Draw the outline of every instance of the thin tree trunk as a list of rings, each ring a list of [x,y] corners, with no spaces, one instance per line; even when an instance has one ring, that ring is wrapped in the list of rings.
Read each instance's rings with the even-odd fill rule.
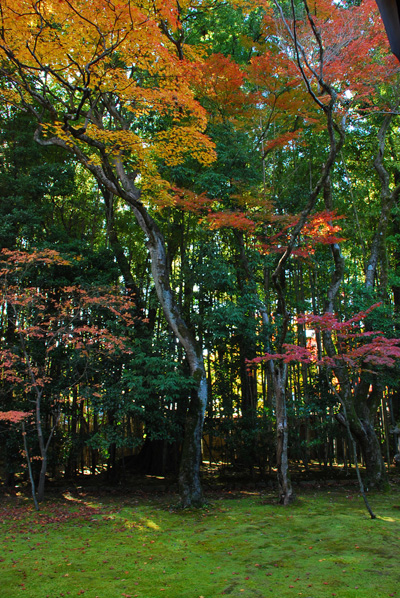
[[[37,399],[36,404],[36,422],[40,453],[42,462],[40,472],[37,493],[38,502],[42,502],[44,498],[45,485],[48,459],[48,452],[49,446],[60,417],[60,410],[54,414],[54,420],[46,442],[45,443],[41,421],[41,415],[40,411],[41,403],[41,392],[40,395],[40,399]]]
[[[274,367],[274,372],[273,376],[275,396],[276,418],[276,446],[277,468],[277,473],[279,493],[279,500],[281,504],[287,505],[294,500],[295,496],[292,487],[289,474],[288,447],[288,426],[286,408],[286,397],[287,367],[286,363],[280,364],[276,363]]]
[[[77,459],[77,435],[78,413],[78,387],[79,386],[75,385],[72,390],[72,402],[71,409],[70,424],[69,435],[71,443],[65,468],[65,477],[69,479],[70,478],[75,478],[77,473],[78,466]]]
[[[33,473],[31,463],[29,451],[26,434],[25,424],[26,423],[22,422],[22,429],[24,448],[26,457],[28,472],[29,477],[31,485],[31,490],[34,504],[36,511],[39,511],[39,507],[38,502],[36,495],[36,491]]]
[[[342,402],[344,410],[344,414],[343,423],[346,428],[348,435],[349,441],[352,448],[354,461],[361,495],[363,499],[368,512],[369,512],[371,519],[376,519],[376,516],[373,512],[369,504],[369,502],[366,496],[364,485],[361,477],[358,465],[357,450],[357,446],[352,434],[347,415],[345,407]]]

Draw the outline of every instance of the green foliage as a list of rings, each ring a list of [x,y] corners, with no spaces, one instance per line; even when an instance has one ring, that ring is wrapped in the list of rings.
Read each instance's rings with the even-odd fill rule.
[[[187,20],[187,44],[203,45],[211,52],[219,53],[233,57],[238,63],[247,63],[254,51],[253,46],[261,37],[261,28],[264,11],[262,7],[251,7],[250,11],[230,4],[212,1],[205,4],[197,13],[193,11],[190,19]]]
[[[170,442],[180,440],[182,436],[182,432],[184,407],[190,395],[195,389],[195,382],[189,377],[180,364],[158,351],[151,350],[147,344],[137,340],[132,346],[132,353],[129,360],[125,362],[122,379],[125,389],[123,397],[125,409],[143,422],[145,435],[151,439],[163,439]]]
[[[42,149],[33,140],[34,125],[26,114],[12,113],[0,115],[0,139],[1,143],[0,158],[1,167],[0,178],[0,212],[1,216],[0,233],[0,245],[11,249],[22,246],[26,248],[38,245],[46,241],[54,242],[67,226],[77,226],[77,213],[75,210],[75,222],[71,222],[72,214],[67,224],[66,213],[58,209],[63,201],[77,193],[75,182],[75,170],[73,164],[57,151],[53,149]]]

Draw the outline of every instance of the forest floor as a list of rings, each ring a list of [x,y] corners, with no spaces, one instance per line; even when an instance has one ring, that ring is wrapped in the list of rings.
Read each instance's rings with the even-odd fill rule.
[[[396,479],[388,493],[367,493],[378,519],[370,520],[353,479],[344,484],[338,479],[312,480],[296,486],[297,500],[287,508],[277,505],[275,492],[268,487],[260,490],[253,487],[252,482],[237,484],[236,489],[216,488],[207,492],[208,504],[203,509],[182,511],[177,507],[178,497],[160,486],[162,480],[149,478],[149,485],[136,489],[96,487],[85,484],[65,488],[50,486],[47,500],[36,513],[28,494],[0,497],[0,598],[56,598],[82,595],[88,598],[212,598],[223,595],[233,598],[299,597],[306,598],[379,598],[400,595],[400,570],[398,566],[400,543],[400,485]]]

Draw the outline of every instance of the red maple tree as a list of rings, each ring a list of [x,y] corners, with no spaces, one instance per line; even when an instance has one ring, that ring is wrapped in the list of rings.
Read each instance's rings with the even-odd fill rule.
[[[8,387],[8,394],[16,404],[27,405],[32,408],[14,409],[0,412],[0,420],[15,425],[22,425],[25,456],[27,460],[35,503],[43,500],[49,448],[54,433],[59,423],[63,400],[67,400],[74,382],[66,380],[62,393],[53,389],[56,381],[52,366],[54,353],[61,349],[65,353],[77,352],[88,360],[91,354],[109,354],[118,351],[129,351],[124,338],[113,333],[105,326],[101,326],[91,314],[104,310],[130,327],[134,321],[131,315],[132,302],[115,290],[87,290],[75,285],[53,288],[41,288],[36,284],[31,284],[35,269],[56,266],[67,266],[71,263],[54,250],[34,251],[29,252],[2,250],[0,258],[0,285],[2,293],[1,304],[8,330],[0,345],[0,366],[2,383]],[[25,429],[29,422],[36,429],[41,465],[36,495]],[[43,424],[43,404],[51,412],[51,426],[46,436]],[[6,337],[11,335],[13,341],[8,343]]]

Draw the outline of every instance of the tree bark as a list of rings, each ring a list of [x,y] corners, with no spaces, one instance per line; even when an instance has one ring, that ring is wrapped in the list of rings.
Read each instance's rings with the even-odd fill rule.
[[[183,507],[200,506],[203,502],[203,496],[200,477],[202,431],[207,403],[207,378],[203,359],[202,348],[182,317],[170,285],[168,262],[164,238],[157,224],[140,201],[140,192],[125,171],[121,162],[115,159],[115,168],[123,187],[120,194],[130,206],[140,227],[147,237],[147,246],[150,254],[152,275],[158,297],[165,317],[171,329],[183,346],[189,366],[194,385],[194,389],[191,395],[185,421],[185,428],[179,478],[180,495]]]
[[[381,400],[382,391],[383,389],[379,381],[375,381],[369,393],[370,384],[364,380],[361,380],[355,392],[355,410],[360,424],[356,426],[353,433],[361,449],[365,463],[366,473],[365,482],[367,486],[382,489],[388,489],[388,481],[387,472],[383,458],[381,446],[375,430],[375,422],[376,416]]]
[[[277,473],[279,493],[279,502],[285,506],[294,500],[295,496],[292,487],[289,474],[288,445],[288,426],[286,408],[286,389],[288,370],[286,363],[280,364],[276,363],[274,366],[274,372],[273,376],[275,396],[276,422],[276,446],[277,468]]]
[[[181,462],[179,476],[179,488],[182,506],[184,508],[193,506],[198,507],[202,505],[204,501],[200,477],[202,429],[203,431],[204,416],[207,403],[207,396],[208,386],[203,364],[203,371],[200,367],[194,374],[194,378],[197,378],[198,386],[191,396],[185,422],[185,433],[182,451]]]

